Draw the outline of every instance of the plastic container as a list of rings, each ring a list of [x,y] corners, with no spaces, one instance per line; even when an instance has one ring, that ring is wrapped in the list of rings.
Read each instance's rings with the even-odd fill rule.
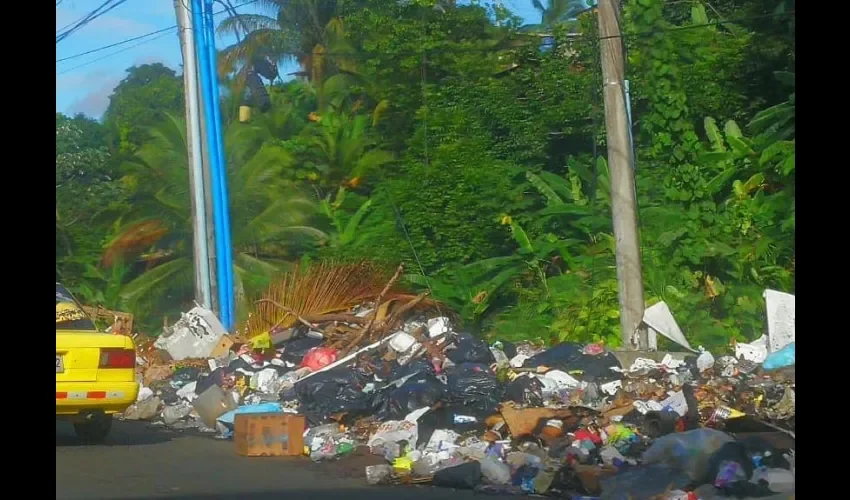
[[[213,384],[197,397],[191,404],[197,412],[201,419],[207,427],[215,428],[217,418],[230,411],[234,410],[237,406],[233,398],[228,396],[218,385]]]

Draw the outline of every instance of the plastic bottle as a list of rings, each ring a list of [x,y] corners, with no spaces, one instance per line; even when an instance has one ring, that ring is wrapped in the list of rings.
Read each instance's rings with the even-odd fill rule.
[[[480,461],[482,474],[491,484],[506,484],[510,482],[511,478],[511,472],[510,467],[506,464],[489,457],[486,457]]]

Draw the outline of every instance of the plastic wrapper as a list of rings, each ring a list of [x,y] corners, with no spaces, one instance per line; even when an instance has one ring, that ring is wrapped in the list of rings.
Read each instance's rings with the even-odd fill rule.
[[[389,421],[385,422],[378,427],[367,443],[373,453],[382,455],[389,461],[399,457],[403,455],[406,448],[415,447],[418,440],[418,425],[414,422],[403,420],[398,421]]]
[[[501,402],[504,391],[503,387],[498,381],[487,365],[472,363],[466,363],[449,368],[446,372],[450,398],[453,404],[460,405],[484,414],[492,412]]]
[[[437,471],[434,475],[432,482],[432,486],[461,489],[473,489],[481,483],[482,473],[481,464],[475,461],[470,462]]]

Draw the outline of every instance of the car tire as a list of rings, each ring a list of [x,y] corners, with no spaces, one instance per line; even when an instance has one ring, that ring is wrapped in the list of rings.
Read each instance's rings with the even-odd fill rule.
[[[74,424],[75,433],[79,440],[89,443],[98,443],[103,442],[110,432],[112,424],[112,415],[99,415],[87,421]]]

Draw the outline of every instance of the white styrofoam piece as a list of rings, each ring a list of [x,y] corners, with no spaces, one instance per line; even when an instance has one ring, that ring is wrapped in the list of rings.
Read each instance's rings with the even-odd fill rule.
[[[656,332],[685,348],[692,352],[696,352],[690,345],[675,320],[669,308],[662,300],[644,311],[643,321],[650,329],[649,333],[650,339],[650,349],[657,348],[657,339],[654,335]]]
[[[762,335],[760,338],[750,343],[736,343],[735,348],[735,358],[745,358],[743,359],[759,364],[764,362],[768,353],[768,340],[766,336]]]
[[[764,291],[764,296],[766,303],[766,307],[768,328],[769,352],[775,352],[795,341],[795,295],[768,289]]]
[[[413,346],[416,342],[415,338],[403,332],[401,332],[395,336],[393,340],[389,342],[390,347],[394,349],[397,353],[404,353]]]
[[[198,306],[182,315],[181,319],[170,328],[170,334],[160,336],[155,343],[156,347],[167,351],[173,360],[177,361],[189,358],[208,358],[221,338],[227,332],[213,312]]]

